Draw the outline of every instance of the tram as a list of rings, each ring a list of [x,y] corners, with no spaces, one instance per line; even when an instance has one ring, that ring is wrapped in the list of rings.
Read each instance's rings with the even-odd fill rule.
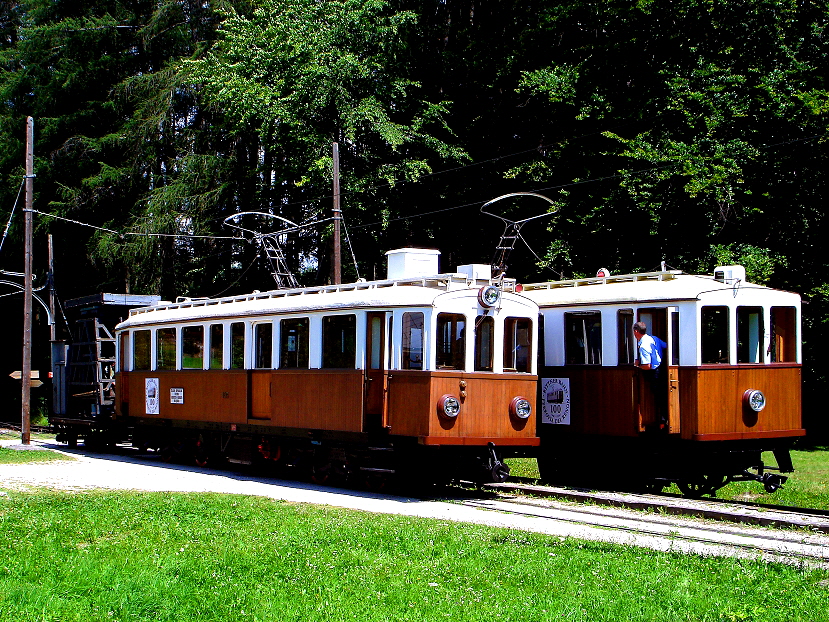
[[[789,450],[794,439],[805,434],[801,421],[801,304],[799,295],[747,282],[743,266],[719,266],[712,275],[691,275],[672,270],[611,276],[604,269],[594,278],[524,285],[524,294],[540,306],[543,334],[539,366],[539,437],[543,440],[538,459],[542,478],[551,482],[577,477],[629,485],[643,482],[659,487],[674,481],[686,494],[711,494],[731,480],[758,480],[770,491],[776,490],[787,478],[774,472],[793,472]],[[661,378],[655,386],[637,366],[633,323],[643,321],[649,332],[666,342]],[[773,451],[777,466],[763,464],[763,451]]]
[[[117,355],[115,419],[137,446],[194,459],[199,465],[218,458],[239,462],[265,462],[310,473],[315,480],[343,482],[369,474],[403,474],[406,478],[431,479],[462,477],[479,482],[504,480],[509,472],[501,457],[519,454],[539,444],[536,428],[536,366],[538,305],[515,291],[515,280],[492,280],[489,265],[460,265],[454,273],[438,272],[438,250],[401,249],[390,252],[387,280],[269,291],[214,299],[183,299],[131,310],[128,318],[116,327]]]

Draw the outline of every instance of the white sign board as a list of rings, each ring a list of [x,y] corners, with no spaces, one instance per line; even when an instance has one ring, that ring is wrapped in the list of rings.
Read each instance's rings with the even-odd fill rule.
[[[170,404],[184,404],[184,388],[180,387],[176,388],[175,387],[170,389]]]
[[[145,378],[145,400],[146,406],[145,410],[146,414],[159,414],[159,378]]]
[[[541,397],[542,423],[562,425],[570,425],[570,387],[569,378],[542,378],[542,384]]]

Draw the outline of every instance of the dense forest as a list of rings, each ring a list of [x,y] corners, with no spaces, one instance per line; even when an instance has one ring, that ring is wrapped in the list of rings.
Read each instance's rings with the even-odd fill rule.
[[[827,430],[818,397],[829,385],[821,355],[829,346],[829,258],[824,254],[827,177],[829,2],[802,0],[543,0],[130,0],[31,0],[0,3],[0,224],[12,223],[0,253],[0,270],[22,270],[22,183],[26,116],[35,118],[35,210],[36,233],[35,268],[37,284],[44,279],[46,233],[54,235],[57,290],[62,300],[99,291],[202,297],[274,287],[261,245],[234,238],[224,219],[241,212],[263,212],[309,224],[285,239],[286,260],[303,285],[329,282],[331,266],[332,142],[339,143],[346,242],[343,255],[345,279],[383,277],[386,250],[408,245],[441,249],[443,267],[490,261],[502,224],[478,211],[483,203],[506,192],[535,191],[554,199],[554,207],[529,197],[500,202],[493,209],[517,219],[552,210],[556,214],[524,230],[527,244],[512,253],[509,275],[526,281],[583,276],[605,266],[614,272],[653,270],[664,260],[670,268],[707,273],[720,263],[742,262],[753,281],[799,292],[804,298],[804,412],[811,431]],[[8,288],[0,292],[0,314],[7,328],[5,368],[19,369],[21,296]],[[40,313],[34,330],[41,357],[48,353],[48,331]],[[276,219],[245,224],[263,232],[278,227]],[[2,391],[15,397],[11,379]]]

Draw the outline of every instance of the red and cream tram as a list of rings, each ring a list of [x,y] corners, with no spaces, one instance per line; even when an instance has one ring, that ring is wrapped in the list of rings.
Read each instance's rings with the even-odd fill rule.
[[[801,420],[801,374],[800,297],[796,294],[747,283],[742,266],[717,267],[714,276],[690,275],[672,271],[612,276],[525,285],[524,294],[539,304],[543,320],[543,338],[540,368],[539,436],[543,439],[539,465],[545,480],[561,479],[562,474],[584,473],[605,481],[621,478],[659,483],[676,482],[686,493],[710,494],[729,480],[758,479],[772,492],[786,479],[770,473],[761,458],[762,451],[773,450],[780,472],[793,471],[788,449],[795,438],[804,435]],[[634,363],[636,346],[632,326],[640,320],[668,345],[662,361],[662,387],[649,384]]]
[[[116,419],[128,427],[134,444],[193,457],[199,464],[218,456],[244,462],[269,461],[306,470],[318,481],[335,475],[344,480],[362,474],[405,470],[415,476],[459,476],[481,481],[503,480],[509,471],[495,454],[520,452],[537,445],[535,401],[538,305],[515,292],[515,281],[492,282],[488,265],[461,266],[455,273],[438,274],[438,251],[419,249],[390,250],[388,280],[265,292],[214,299],[188,299],[132,310],[128,319],[117,326]]]

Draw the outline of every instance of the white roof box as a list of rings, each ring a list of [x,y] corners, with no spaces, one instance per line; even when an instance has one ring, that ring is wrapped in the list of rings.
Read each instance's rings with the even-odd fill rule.
[[[439,275],[439,259],[440,251],[432,249],[402,248],[388,251],[387,279],[392,280]]]
[[[466,275],[471,280],[481,280],[490,281],[492,277],[492,273],[491,266],[487,264],[468,264],[466,265],[457,266],[457,272]]]
[[[742,285],[746,282],[746,272],[744,267],[740,265],[734,265],[730,266],[719,266],[715,268],[714,273],[715,280],[721,282],[731,285],[733,285],[738,282]]]

